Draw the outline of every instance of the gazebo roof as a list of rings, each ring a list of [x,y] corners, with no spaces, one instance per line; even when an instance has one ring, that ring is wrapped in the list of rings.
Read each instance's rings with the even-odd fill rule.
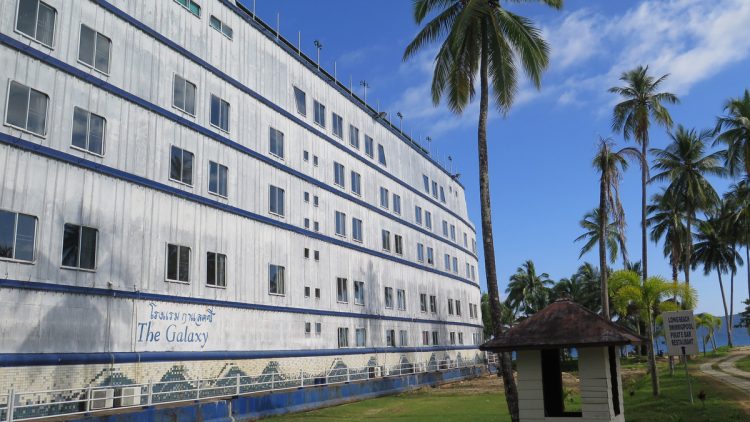
[[[576,303],[566,299],[560,299],[506,331],[501,335],[481,345],[479,349],[493,352],[536,349],[546,349],[568,347],[586,347],[635,344],[647,341],[646,339],[628,329],[617,324],[599,315]]]

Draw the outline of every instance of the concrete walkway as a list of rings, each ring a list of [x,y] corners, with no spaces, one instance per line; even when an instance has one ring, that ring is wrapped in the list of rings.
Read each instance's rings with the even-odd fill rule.
[[[740,359],[750,354],[750,349],[744,349],[730,354],[726,356],[709,361],[700,365],[700,369],[703,373],[741,390],[750,395],[750,373],[740,370],[735,367],[735,362]],[[713,364],[718,364],[719,370],[712,369]]]

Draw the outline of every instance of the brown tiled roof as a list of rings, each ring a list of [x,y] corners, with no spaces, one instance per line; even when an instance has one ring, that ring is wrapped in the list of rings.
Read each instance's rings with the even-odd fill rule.
[[[628,329],[612,322],[574,302],[567,300],[558,300],[506,331],[502,335],[491,340],[480,346],[481,350],[494,351],[507,351],[527,349],[540,349],[570,347],[584,347],[641,343],[647,340]]]

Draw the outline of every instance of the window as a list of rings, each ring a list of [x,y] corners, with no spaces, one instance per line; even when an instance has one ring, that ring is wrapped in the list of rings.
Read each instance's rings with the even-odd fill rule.
[[[477,244],[475,239],[472,239],[472,250],[476,255],[477,249]]]
[[[307,229],[311,228],[310,227],[310,219],[308,218],[304,218],[304,227]]]
[[[391,287],[385,287],[385,306],[388,310],[393,308],[393,288]]]
[[[456,229],[455,225],[451,224],[450,227],[450,234],[451,240],[455,242],[456,240]]]
[[[431,247],[427,247],[427,263],[430,265],[434,265],[434,259],[433,248]]]
[[[188,151],[175,146],[171,146],[170,171],[170,179],[182,183],[192,186],[192,175],[194,154]]]
[[[111,40],[100,33],[84,25],[81,25],[78,57],[78,61],[96,70],[105,74],[109,74],[110,62]]]
[[[295,104],[298,113],[306,117],[306,93],[297,87],[295,85],[294,90]]]
[[[345,169],[343,165],[339,163],[335,162],[334,163],[334,184],[339,186],[343,188],[345,187]]]
[[[319,223],[318,221],[314,221],[313,224],[313,229],[315,232],[319,232]]]
[[[382,165],[387,167],[385,153],[383,145],[379,144],[378,145],[378,162]]]
[[[374,148],[374,144],[373,139],[369,136],[365,135],[364,138],[365,149],[365,153],[368,157],[373,158]]]
[[[304,296],[305,298],[309,298],[310,296],[310,288],[309,286],[305,286],[304,289]]]
[[[309,336],[311,333],[311,323],[309,322],[305,322],[304,325],[304,332],[306,336]]]
[[[390,208],[389,207],[389,194],[387,189],[381,186],[380,191],[380,206],[386,209]]]
[[[450,343],[451,345],[455,345],[456,344],[455,333],[456,332],[450,332],[449,335],[450,339]]]
[[[326,124],[325,115],[325,106],[317,101],[314,101],[314,122],[324,128],[325,128]]]
[[[431,214],[429,211],[425,211],[425,225],[428,229],[432,229],[432,221]]]
[[[319,205],[319,197],[316,195],[314,195],[313,198],[313,205],[314,207],[318,207]]]
[[[406,309],[406,295],[405,290],[401,289],[397,289],[397,306],[398,310],[405,311]]]
[[[196,16],[200,17],[200,12],[201,8],[195,1],[191,0],[174,0],[177,2]]]
[[[425,294],[420,294],[420,311],[426,313],[427,311],[427,295]]]
[[[207,252],[207,283],[209,286],[226,287],[226,255],[213,252]]]
[[[306,150],[304,150],[303,153],[303,161],[308,162],[309,160],[309,152]]]
[[[304,258],[308,259],[309,258],[309,254],[310,250],[309,248],[304,248],[303,253]]]
[[[276,215],[284,217],[284,201],[285,191],[277,186],[270,185],[269,194],[269,212]]]
[[[183,111],[195,117],[196,95],[197,86],[178,75],[174,75],[173,86],[173,106],[178,109]]]
[[[364,305],[365,303],[364,290],[364,282],[360,281],[354,281],[354,303],[357,305]]]
[[[417,206],[415,206],[415,220],[416,224],[421,225],[422,223],[422,211],[421,207]]]
[[[321,292],[320,288],[315,288],[315,297],[316,299],[320,299],[321,297]]]
[[[31,262],[34,261],[35,241],[37,218],[33,216],[9,211],[0,210],[0,258],[12,259]]]
[[[321,335],[322,329],[322,324],[318,322],[316,323],[315,324],[315,334],[317,335]]]
[[[446,271],[450,271],[450,256],[449,254],[445,254],[444,257],[444,263],[445,269]]]
[[[440,200],[442,203],[446,203],[444,188],[441,185],[440,187]]]
[[[453,299],[448,299],[448,313],[449,315],[453,315],[454,313]]]
[[[104,118],[77,107],[74,107],[72,138],[72,146],[100,156],[104,154],[104,143],[106,122]]]
[[[418,243],[417,246],[417,260],[420,262],[424,262],[424,245],[420,243]]]
[[[343,139],[343,118],[335,113],[332,113],[332,129],[334,136],[339,137],[337,138]]]
[[[209,192],[225,197],[228,197],[227,188],[227,178],[228,168],[225,166],[209,160]]]
[[[468,237],[466,233],[463,233],[463,243],[465,248],[468,248]]]
[[[452,260],[452,269],[455,274],[458,274],[458,261],[457,257],[453,257]]]
[[[449,236],[448,229],[449,226],[447,221],[443,220],[442,223],[443,236],[446,237],[448,237]]]
[[[359,196],[361,196],[361,176],[359,173],[352,171],[351,174],[351,189],[353,193]]]
[[[395,339],[395,330],[386,330],[386,346],[390,347],[394,347],[396,346]]]
[[[462,345],[464,344],[463,339],[463,334],[464,333],[460,332],[458,334],[458,342],[461,346]]]
[[[400,330],[399,335],[400,340],[399,345],[403,347],[406,346],[408,346],[408,332],[405,330]]]
[[[210,26],[218,31],[231,40],[233,36],[233,31],[231,27],[214,16],[212,14],[209,21]]]
[[[356,347],[365,347],[366,345],[366,332],[365,328],[357,328],[355,332],[356,342]]]
[[[386,230],[382,230],[382,246],[383,250],[388,251],[390,251],[390,232]]]
[[[166,279],[167,281],[189,283],[190,267],[190,248],[186,246],[182,246],[173,244],[167,244],[167,258]]]
[[[23,85],[12,80],[10,83],[6,113],[6,124],[34,133],[41,136],[46,136],[46,121],[49,98],[46,94]]]
[[[432,184],[432,195],[435,199],[436,198],[438,197],[437,188],[438,186],[436,181],[433,181]]]
[[[348,303],[348,284],[346,278],[337,278],[337,301],[341,303]]]
[[[471,279],[474,280],[476,279],[475,270],[475,268],[472,264],[471,267]]]
[[[471,278],[470,268],[470,264],[468,263],[466,263],[466,278]]]
[[[427,194],[431,193],[430,192],[430,183],[429,178],[427,175],[423,175],[423,179],[424,189]]]
[[[432,334],[432,344],[434,345],[438,345],[438,333],[437,331],[433,331]]]
[[[62,267],[92,270],[96,269],[96,255],[98,231],[97,229],[66,223],[64,226],[63,240]]]
[[[210,124],[225,132],[229,132],[229,110],[230,106],[228,102],[215,95],[211,95],[210,108]]]
[[[343,212],[335,211],[335,231],[336,235],[342,236],[346,236],[346,216]]]
[[[310,195],[309,192],[305,191],[303,194],[303,200],[305,203],[309,203],[310,199]]]
[[[361,242],[363,241],[362,224],[362,220],[353,217],[352,222],[352,237],[354,241]]]
[[[48,47],[52,48],[54,37],[56,17],[56,10],[45,3],[37,0],[19,0],[18,13],[16,25],[16,30],[25,35],[43,44]]]
[[[315,261],[319,261],[320,257],[320,254],[318,250],[315,250],[313,254],[314,255],[314,259]]]
[[[437,303],[436,296],[432,295],[430,297],[430,312],[433,313],[437,313]]]
[[[316,168],[317,167],[319,162],[318,157],[319,156],[313,155],[313,164]]]
[[[401,235],[394,235],[394,241],[395,253],[401,255],[403,254],[403,239]]]
[[[401,199],[399,195],[395,194],[393,194],[393,212],[400,215],[401,213]]]
[[[428,346],[430,342],[430,332],[428,331],[422,331],[422,345],[424,346]]]
[[[456,310],[456,314],[457,316],[461,316],[461,302],[458,300],[456,300],[455,303]]]
[[[344,327],[339,327],[338,330],[338,347],[341,348],[348,348],[348,328]]]
[[[352,125],[349,126],[349,131],[350,145],[358,150],[360,146],[359,137],[359,129],[356,127]]]
[[[271,264],[269,266],[269,294],[276,295],[285,295],[285,267],[277,265]]]
[[[270,128],[269,141],[269,148],[270,154],[283,159],[284,157],[284,134],[280,131],[274,128]]]

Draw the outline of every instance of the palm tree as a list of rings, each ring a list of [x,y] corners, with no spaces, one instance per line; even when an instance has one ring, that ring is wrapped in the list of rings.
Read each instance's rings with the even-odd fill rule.
[[[703,351],[705,357],[706,355],[706,342],[712,338],[714,334],[714,326],[713,315],[706,313],[702,313],[695,315],[696,328],[706,328],[706,335],[701,337],[703,344]]]
[[[707,175],[718,176],[723,176],[727,173],[720,164],[721,152],[706,153],[706,141],[712,137],[712,131],[704,130],[700,132],[678,125],[675,131],[670,133],[671,143],[664,149],[652,149],[651,151],[656,157],[653,170],[660,171],[650,180],[655,181],[669,181],[669,185],[664,192],[664,196],[671,202],[684,207],[686,222],[686,230],[688,234],[692,233],[692,226],[697,211],[705,211],[710,209],[720,202],[718,195],[706,177]],[[692,237],[688,235],[685,239],[685,257],[690,257],[692,253]],[[685,274],[685,282],[689,284],[690,280],[690,262],[684,264]]]
[[[545,273],[538,274],[533,261],[527,260],[522,264],[510,278],[510,282],[506,291],[508,295],[508,302],[512,308],[519,310],[526,316],[532,315],[540,310],[549,303],[550,293],[548,286],[552,285],[553,281],[549,279],[549,275]]]
[[[668,75],[664,75],[656,79],[648,74],[648,67],[639,66],[634,69],[623,73],[619,79],[626,84],[621,87],[611,87],[608,92],[617,94],[625,100],[615,105],[613,110],[612,127],[615,132],[622,131],[626,140],[634,137],[636,142],[641,146],[641,179],[642,185],[641,206],[642,256],[643,280],[648,279],[647,206],[648,160],[647,155],[649,140],[649,131],[652,118],[656,124],[669,128],[672,126],[672,118],[663,103],[677,104],[679,100],[675,95],[667,92],[657,92]]]
[[[725,161],[729,171],[732,176],[736,176],[744,173],[745,179],[750,178],[750,92],[746,89],[742,97],[735,98],[731,98],[725,103],[724,108],[725,114],[717,119],[717,123],[715,131],[718,135],[715,142],[723,144],[728,148],[725,152]]]
[[[593,311],[597,311],[599,307],[600,293],[599,295],[600,281],[599,271],[589,263],[585,263],[579,267],[578,271],[569,278],[564,278],[558,281],[552,288],[552,295],[555,299],[562,298],[567,298]]]
[[[709,215],[706,221],[701,222],[698,226],[698,230],[695,236],[696,241],[694,248],[692,261],[693,268],[702,263],[705,275],[709,275],[713,269],[716,271],[723,303],[729,347],[733,346],[731,327],[729,323],[729,314],[722,278],[722,274],[730,271],[736,271],[737,264],[742,264],[742,258],[723,235],[722,226],[723,223],[717,215]]]
[[[600,185],[598,215],[598,232],[599,260],[600,268],[605,269],[607,264],[606,247],[608,221],[610,217],[617,228],[623,256],[623,261],[628,262],[625,246],[625,220],[624,211],[619,196],[619,184],[623,173],[628,168],[627,156],[633,156],[637,157],[640,155],[635,148],[624,148],[615,152],[611,140],[600,139],[599,148],[592,163],[594,167],[600,175]],[[602,270],[601,277],[601,295],[602,313],[605,318],[610,318],[609,306],[607,272]]]
[[[653,195],[651,203],[648,207],[648,213],[650,216],[647,221],[651,229],[651,240],[657,244],[663,237],[663,250],[664,256],[668,258],[672,269],[672,281],[677,284],[679,269],[684,266],[686,260],[684,250],[686,247],[686,243],[691,242],[687,234],[687,230],[683,222],[684,208],[682,203],[669,196],[665,196],[663,191],[662,193]]]
[[[496,335],[502,334],[501,313],[494,250],[494,241],[492,229],[487,138],[487,120],[491,82],[493,100],[499,111],[505,116],[513,104],[518,87],[518,65],[538,89],[541,85],[541,76],[549,63],[549,48],[540,31],[530,20],[509,11],[501,6],[499,0],[414,0],[414,17],[417,24],[421,24],[430,13],[437,15],[423,27],[405,50],[403,58],[407,60],[430,43],[443,39],[435,60],[435,68],[431,87],[433,100],[436,106],[446,94],[448,107],[456,113],[461,113],[475,96],[475,81],[478,73],[480,94],[479,103],[478,138],[479,179],[483,245],[485,260],[485,269],[490,297],[490,306]],[[509,412],[513,421],[518,421],[518,397],[511,367],[510,354],[501,354],[501,366]],[[562,8],[563,0],[538,0],[556,9]]]
[[[599,238],[600,215],[598,207],[586,213],[583,218],[579,223],[580,226],[585,232],[575,239],[575,242],[585,241],[584,245],[580,248],[579,259],[592,250],[598,244]],[[608,251],[610,263],[614,263],[619,253],[622,252],[623,263],[627,261],[627,253],[624,233],[621,232],[617,222],[608,222],[605,230],[606,248]]]
[[[737,242],[745,247],[745,261],[750,263],[750,184],[746,178],[737,183],[730,186],[729,190],[724,194],[724,200],[732,210],[730,220],[726,223],[735,230],[734,232]],[[748,292],[750,292],[750,265],[746,265],[747,272]]]

